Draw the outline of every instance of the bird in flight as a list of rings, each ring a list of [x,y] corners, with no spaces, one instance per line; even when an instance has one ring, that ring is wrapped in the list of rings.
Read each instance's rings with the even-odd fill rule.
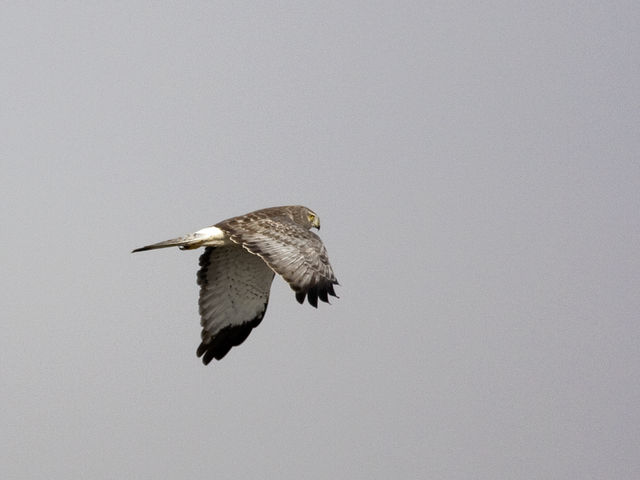
[[[295,292],[296,300],[302,304],[306,298],[313,307],[317,307],[318,299],[329,304],[328,295],[336,297],[333,286],[338,284],[328,258],[327,252],[319,236],[309,230],[313,228],[320,229],[320,218],[311,210],[303,206],[282,206],[263,209],[228,219],[185,236],[138,248],[131,253],[136,252],[176,246],[183,250],[205,247],[204,253],[200,256],[197,282],[200,287],[199,306],[202,330],[201,335],[202,341],[196,353],[206,366],[213,359],[220,360],[235,346],[240,345],[263,319],[269,299],[270,289],[275,273],[280,274]]]

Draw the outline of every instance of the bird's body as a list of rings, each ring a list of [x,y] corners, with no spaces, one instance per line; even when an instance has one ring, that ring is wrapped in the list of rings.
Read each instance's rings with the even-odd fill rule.
[[[329,262],[326,250],[319,237],[309,229],[320,228],[319,217],[309,209],[300,205],[268,208],[231,218],[181,237],[135,249],[134,252],[177,246],[181,249],[206,248],[200,259],[200,269],[197,276],[200,287],[199,307],[202,329],[202,341],[196,353],[207,365],[213,358],[221,360],[233,346],[240,345],[260,322],[264,316],[268,302],[271,284],[276,273],[282,276],[296,293],[296,299],[302,304],[306,298],[316,308],[318,299],[328,303],[328,295],[336,296],[332,285],[338,284]]]

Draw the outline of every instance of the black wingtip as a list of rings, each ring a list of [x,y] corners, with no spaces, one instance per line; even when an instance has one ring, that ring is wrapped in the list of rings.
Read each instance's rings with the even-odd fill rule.
[[[307,297],[309,304],[315,308],[318,308],[318,300],[330,304],[329,295],[339,299],[334,290],[333,285],[338,283],[335,281],[327,281],[311,286],[308,290],[296,291],[295,295],[298,303],[303,304]]]
[[[296,292],[295,297],[296,295],[296,299],[300,304],[304,303],[305,298],[306,294],[305,292]]]
[[[205,366],[209,364],[213,358],[213,355],[211,351],[207,351],[207,347],[208,346],[203,343],[201,343],[197,350],[197,358],[202,357],[202,361]]]
[[[317,308],[318,300],[318,289],[319,288],[316,287],[312,288],[307,292],[307,296],[309,304],[313,306],[315,308]]]
[[[321,290],[320,290],[318,295],[320,300],[326,303],[329,303],[328,296],[328,291],[324,289],[323,289]]]
[[[208,365],[213,359],[220,360],[225,357],[232,348],[240,345],[245,341],[253,329],[259,325],[263,319],[267,305],[265,302],[264,310],[258,314],[255,318],[248,322],[243,323],[239,325],[230,325],[223,328],[219,331],[211,338],[202,341],[196,351],[197,357],[202,357],[202,361],[204,365]],[[203,339],[205,334],[203,330]]]

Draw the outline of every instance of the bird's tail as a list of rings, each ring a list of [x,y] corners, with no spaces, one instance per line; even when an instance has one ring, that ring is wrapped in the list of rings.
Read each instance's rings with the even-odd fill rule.
[[[182,250],[195,249],[204,246],[214,246],[216,247],[226,245],[231,242],[224,231],[215,226],[210,226],[184,236],[135,249],[132,253],[149,250],[177,246]]]
[[[200,247],[203,242],[202,235],[190,234],[185,236],[176,238],[141,247],[133,250],[132,253],[143,251],[172,247],[177,246],[182,250],[189,249],[194,249]]]

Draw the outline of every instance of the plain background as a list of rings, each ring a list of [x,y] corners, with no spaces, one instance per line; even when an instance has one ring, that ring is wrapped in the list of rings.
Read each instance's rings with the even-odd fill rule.
[[[0,79],[2,288],[0,476],[4,478],[245,478],[640,479],[640,8],[637,2],[338,2],[184,2],[17,2],[3,5]],[[186,233],[255,209],[282,204],[305,204],[322,217],[322,235],[341,286],[333,305],[300,306],[283,280],[275,280],[264,323],[221,362],[204,367],[195,355],[200,333],[195,278],[199,252],[159,251],[130,255],[133,248]]]

